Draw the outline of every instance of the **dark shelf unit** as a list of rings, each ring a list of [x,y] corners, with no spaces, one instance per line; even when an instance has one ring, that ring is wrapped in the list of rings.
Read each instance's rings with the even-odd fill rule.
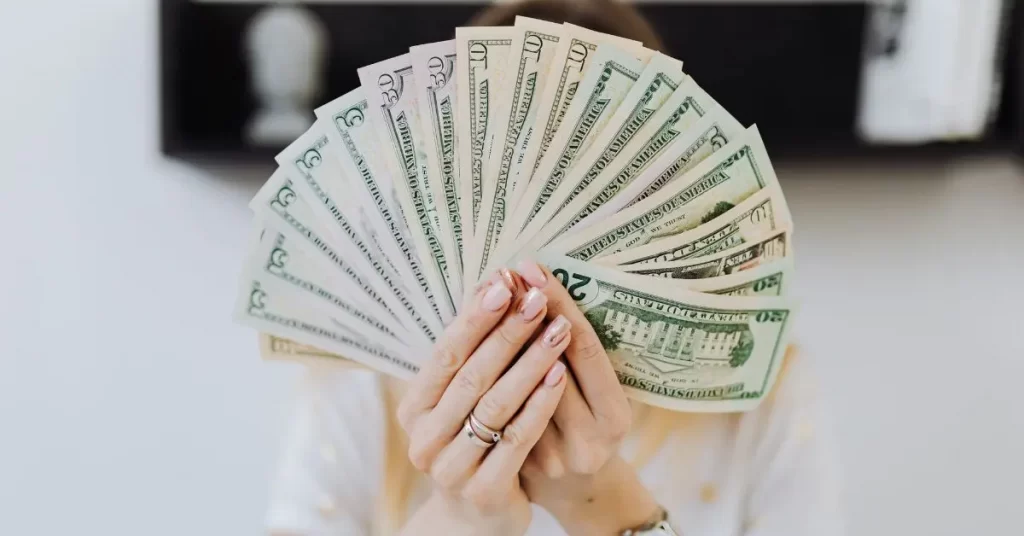
[[[872,145],[861,142],[854,131],[867,9],[864,4],[679,4],[657,3],[638,6],[660,32],[671,54],[684,60],[685,70],[744,124],[757,123],[774,157],[799,158],[957,154],[967,152],[1024,152],[1024,39],[1020,38],[1024,13],[1019,2],[1006,12],[1008,40],[1002,60],[1003,90],[997,118],[985,136],[976,141],[905,146]],[[252,148],[243,142],[242,128],[254,105],[242,40],[247,22],[267,4],[229,4],[195,3],[185,0],[162,0],[159,27],[161,64],[161,136],[163,153],[178,159],[210,161],[267,161],[277,150]],[[453,28],[463,24],[485,4],[460,3],[414,4],[311,4],[307,7],[318,15],[330,31],[324,101],[358,86],[355,68],[405,52],[410,45],[452,38]]]

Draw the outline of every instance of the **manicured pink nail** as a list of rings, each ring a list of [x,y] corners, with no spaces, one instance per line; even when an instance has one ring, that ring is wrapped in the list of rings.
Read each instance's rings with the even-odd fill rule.
[[[549,387],[557,386],[564,376],[566,369],[566,367],[564,363],[560,361],[556,361],[549,370],[545,376],[544,380],[544,384]]]
[[[542,340],[545,346],[550,347],[555,347],[562,343],[570,333],[571,324],[563,315],[559,315],[554,321],[552,321],[546,329]]]
[[[476,284],[473,290],[473,294],[478,294],[482,292],[489,287],[494,284],[496,278],[492,277],[483,280]]]
[[[521,260],[517,266],[517,270],[526,282],[530,284],[531,286],[539,288],[545,286],[547,281],[546,275],[537,263],[530,260]]]
[[[537,288],[533,288],[528,291],[520,306],[519,312],[524,322],[529,322],[535,319],[543,310],[547,302],[547,296]]]
[[[498,276],[510,290],[514,295],[518,295],[521,287],[518,277],[511,271],[506,268],[502,268],[497,271]]]
[[[499,311],[510,299],[512,294],[510,289],[502,283],[498,283],[490,286],[486,291],[481,300],[481,304],[487,311]]]

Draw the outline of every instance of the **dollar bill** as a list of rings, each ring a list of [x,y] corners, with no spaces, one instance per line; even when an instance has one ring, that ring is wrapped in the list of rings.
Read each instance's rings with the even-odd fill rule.
[[[458,147],[460,212],[463,216],[463,232],[472,237],[475,232],[482,202],[484,166],[488,156],[485,151],[489,137],[493,135],[494,127],[492,119],[495,115],[499,97],[498,90],[502,73],[511,47],[514,31],[513,27],[468,27],[456,29],[456,49],[457,123],[456,136],[459,141]],[[472,288],[468,275],[464,283],[464,288]],[[463,257],[469,256],[469,252],[464,250]]]
[[[594,31],[564,22],[560,39],[550,66],[549,82],[545,83],[540,95],[532,134],[526,137],[526,144],[522,153],[520,177],[516,183],[509,206],[515,207],[566,116],[575,97],[580,91],[580,85],[584,75],[592,64],[599,45],[608,44],[615,45],[635,55],[644,50],[640,42]]]
[[[511,195],[520,174],[523,170],[522,161],[526,143],[532,135],[540,93],[546,84],[549,68],[561,36],[563,25],[517,16],[512,43],[503,75],[506,83],[493,120],[495,136],[489,138],[492,145],[484,149],[490,156],[485,165],[480,210],[471,253],[467,258],[467,269],[470,278],[476,280],[487,267],[510,210]]]
[[[624,265],[619,268],[625,271],[643,275],[654,275],[678,279],[700,279],[725,275],[755,267],[776,260],[792,256],[791,231],[789,227],[775,230],[761,237],[756,238],[748,242],[715,254],[674,261],[666,261],[646,260],[642,262]],[[598,259],[600,264],[606,264],[605,258]]]
[[[618,155],[605,164],[587,186],[581,189],[574,199],[557,212],[551,221],[545,234],[554,238],[564,234],[607,203],[659,158],[673,147],[695,123],[708,114],[722,108],[691,77],[687,77],[639,131],[618,151]]]
[[[437,211],[431,180],[441,180],[428,174],[425,139],[420,123],[416,96],[413,90],[416,84],[409,53],[357,69],[361,85],[374,112],[370,114],[370,120],[385,150],[388,165],[396,179],[400,203],[414,240],[423,247],[424,254],[430,262],[428,277],[432,278],[434,293],[443,323],[447,325],[454,317],[456,310],[455,295],[452,291],[452,277],[439,230],[442,224]]]
[[[744,132],[743,126],[721,107],[705,115],[683,136],[629,183],[620,191],[603,197],[603,203],[595,209],[591,215],[574,226],[571,232],[576,233],[613,215],[623,209],[631,206],[649,197],[677,178],[683,175],[706,158]]]
[[[324,367],[364,370],[373,370],[344,356],[323,350],[314,346],[304,344],[285,338],[266,333],[259,333],[259,350],[262,359],[268,361],[280,361],[303,364],[309,367],[318,369]]]
[[[654,240],[691,229],[730,209],[754,193],[770,185],[777,185],[777,179],[755,126],[695,167],[685,176],[643,201],[598,224],[577,233],[566,236],[551,245],[552,249],[582,260],[587,260],[643,245]]]
[[[432,278],[429,269],[433,258],[425,254],[422,245],[418,247],[412,239],[406,220],[401,213],[401,206],[396,188],[379,151],[379,138],[368,120],[369,104],[362,89],[358,88],[316,109],[317,118],[331,125],[324,129],[330,142],[327,147],[347,179],[347,191],[338,193],[337,198],[350,200],[362,211],[371,212],[378,228],[374,234],[381,248],[397,267],[397,271],[427,300],[430,310],[440,319],[441,315],[433,289],[439,286],[436,272]]]
[[[312,363],[317,363],[321,360],[343,364],[355,363],[337,354],[322,350],[313,346],[303,344],[267,333],[259,333],[259,345],[261,358],[272,361],[292,361],[303,362],[307,360]]]
[[[449,284],[455,304],[461,303],[462,297],[464,235],[458,195],[458,174],[456,124],[455,40],[410,47],[410,51],[421,120],[424,126],[427,155],[428,175],[438,179],[431,181],[438,214],[442,223],[439,230],[450,272]]]
[[[726,296],[785,296],[789,289],[793,278],[793,258],[785,258],[775,260],[747,269],[728,274],[702,279],[685,280],[686,286],[689,290]]]
[[[548,225],[559,211],[564,208],[586,189],[619,154],[629,142],[649,121],[661,106],[679,86],[685,76],[676,61],[663,55],[656,55],[649,62],[606,126],[595,138],[593,144],[568,172],[550,198],[533,218],[530,224],[520,235],[519,239],[526,244],[527,250],[536,250],[548,243],[557,236],[554,226]]]
[[[332,267],[334,275],[345,284],[352,300],[361,306],[370,314],[378,318],[390,318],[409,331],[411,336],[415,335],[408,324],[403,323],[383,294],[373,285],[372,280],[354,266],[348,259],[349,255],[321,234],[317,220],[310,204],[298,196],[288,173],[282,168],[278,168],[249,204],[262,226],[283,234],[292,242],[300,245],[309,256],[320,258]]]
[[[688,231],[614,254],[602,259],[602,264],[629,265],[653,261],[663,262],[683,260],[712,255],[752,242],[775,230],[791,228],[792,221],[785,199],[779,186],[775,184],[758,191],[737,205],[720,214],[715,211],[708,214],[708,222]],[[726,203],[717,207],[723,209],[731,205]]]
[[[595,330],[627,395],[642,402],[679,411],[724,412],[746,411],[757,407],[771,390],[785,353],[793,309],[787,297],[720,296],[667,286],[658,279],[632,275],[555,254],[541,252],[540,258],[567,289]]]
[[[640,75],[643,64],[629,51],[610,44],[601,44],[598,48],[576,90],[579,97],[573,97],[559,128],[543,158],[539,161],[533,177],[517,203],[507,226],[510,230],[501,237],[500,256],[507,257],[518,248],[519,239],[545,206],[579,156],[588,150],[594,139],[610,120]]]
[[[352,189],[333,155],[328,150],[329,140],[325,133],[326,124],[319,121],[279,154],[276,159],[281,166],[292,166],[293,186],[304,200],[308,201],[325,235],[337,246],[348,253],[348,258],[362,273],[374,276],[373,285],[382,290],[393,310],[400,311],[402,320],[409,320],[432,338],[444,328],[439,318],[425,313],[431,309],[425,296],[406,286],[407,276],[399,274],[395,265],[384,253],[382,242],[366,208],[353,202],[349,193]]]
[[[395,330],[393,323],[367,313],[349,299],[345,288],[333,281],[328,270],[305,256],[303,252],[293,244],[289,243],[284,235],[273,231],[257,228],[255,232],[260,236],[250,254],[247,264],[247,276],[268,288],[272,288],[277,294],[289,296],[291,301],[300,301],[320,310],[354,331],[377,342],[383,347],[399,355],[408,353],[410,347],[402,341],[408,336],[403,329]]]
[[[384,349],[380,345],[316,310],[304,307],[301,302],[292,302],[262,285],[259,281],[243,278],[236,303],[235,312],[236,321],[262,332],[319,348],[329,352],[342,355],[375,369],[400,378],[411,378],[419,369],[419,364]]]

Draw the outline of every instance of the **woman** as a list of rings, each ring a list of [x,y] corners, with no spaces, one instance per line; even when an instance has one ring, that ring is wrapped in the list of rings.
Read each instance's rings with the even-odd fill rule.
[[[404,390],[369,371],[342,370],[310,374],[302,388],[298,414],[268,519],[272,534],[535,535],[674,534],[651,530],[663,519],[680,535],[830,535],[840,533],[832,459],[826,436],[817,432],[817,401],[805,361],[790,352],[772,395],[756,410],[745,414],[681,414],[628,403],[593,329],[548,269],[525,261],[513,272],[504,270],[481,286],[436,346],[430,360]]]
[[[821,427],[815,383],[806,360],[790,351],[772,394],[754,411],[742,414],[683,414],[628,402],[598,338],[568,294],[545,268],[527,261],[482,284],[436,346],[430,360],[408,386],[363,369],[313,370],[300,384],[297,411],[273,495],[267,524],[274,536],[351,535],[575,535],[672,534],[704,536],[829,536],[841,533],[832,447]],[[644,42],[649,48],[663,48],[648,23],[631,7],[605,0],[561,0],[497,5],[473,20],[478,25],[509,25],[517,14],[576,24]]]

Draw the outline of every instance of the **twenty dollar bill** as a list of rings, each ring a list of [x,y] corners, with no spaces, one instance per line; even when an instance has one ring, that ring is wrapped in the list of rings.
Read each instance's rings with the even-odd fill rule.
[[[543,255],[539,257],[566,288],[597,333],[628,396],[642,402],[680,411],[724,412],[745,411],[755,408],[770,391],[785,354],[793,310],[786,297],[719,296],[666,286],[662,280],[626,274],[559,255]]]

